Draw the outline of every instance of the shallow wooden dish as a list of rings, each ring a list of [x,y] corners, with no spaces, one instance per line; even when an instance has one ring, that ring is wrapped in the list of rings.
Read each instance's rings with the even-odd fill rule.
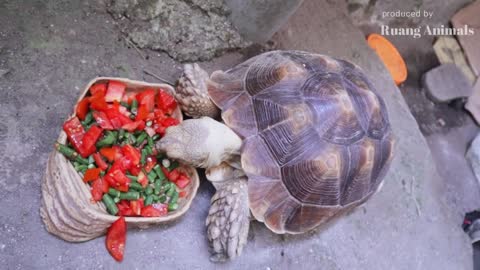
[[[108,214],[102,202],[92,203],[90,189],[75,169],[70,161],[54,149],[50,154],[47,163],[46,171],[42,183],[42,199],[40,213],[47,231],[67,241],[76,242],[86,241],[105,234],[106,230],[118,217]],[[189,208],[199,186],[199,177],[195,168],[181,164],[179,169],[189,175],[191,179],[190,185],[186,188],[188,195],[184,198],[179,199],[179,208],[163,217],[125,217],[128,225],[142,228],[174,220],[183,215]],[[120,81],[127,85],[127,92],[134,91],[140,91],[146,88],[163,89],[173,94],[174,90],[170,85],[149,83],[121,78],[100,77],[91,81],[80,96],[77,103],[87,94],[89,89],[94,83],[103,82],[111,80]],[[57,139],[58,143],[66,143],[67,137],[63,129]],[[184,120],[178,106],[173,116],[180,121]],[[75,114],[75,109],[71,117]]]

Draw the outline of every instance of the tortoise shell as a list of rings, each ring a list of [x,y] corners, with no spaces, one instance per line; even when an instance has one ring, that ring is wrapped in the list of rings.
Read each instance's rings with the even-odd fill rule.
[[[379,187],[391,161],[394,141],[384,102],[359,67],[345,61],[318,54],[296,51],[274,51],[259,55],[225,72],[215,71],[208,82],[208,92],[214,103],[221,109],[224,122],[244,139],[241,158],[242,166],[248,178],[248,188],[250,208],[255,218],[277,233],[302,233],[330,220],[367,200]]]

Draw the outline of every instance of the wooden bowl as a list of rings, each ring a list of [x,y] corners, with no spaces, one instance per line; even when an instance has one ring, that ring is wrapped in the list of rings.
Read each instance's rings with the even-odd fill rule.
[[[67,241],[76,242],[86,241],[103,235],[107,229],[119,217],[108,214],[103,202],[92,202],[91,197],[90,186],[83,182],[81,175],[76,171],[70,161],[54,149],[50,154],[47,163],[46,171],[42,183],[42,200],[40,214],[47,231]],[[199,186],[199,177],[195,168],[180,163],[179,169],[189,175],[191,182],[186,188],[187,196],[178,200],[178,210],[170,212],[165,216],[159,217],[126,217],[126,222],[131,226],[144,228],[153,225],[171,221],[181,217],[189,208]],[[122,82],[127,85],[127,92],[135,92],[150,88],[157,89],[161,88],[169,92],[173,97],[174,90],[170,85],[149,83],[121,78],[100,77],[90,81],[77,101],[77,105],[85,97],[92,84],[113,80]],[[65,144],[67,140],[66,133],[62,130],[57,140],[60,143]],[[183,118],[179,106],[172,115],[181,122]],[[75,107],[71,116],[75,115]]]

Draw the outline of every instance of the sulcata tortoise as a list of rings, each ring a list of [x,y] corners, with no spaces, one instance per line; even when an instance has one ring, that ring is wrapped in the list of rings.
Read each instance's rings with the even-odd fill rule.
[[[321,55],[298,51],[274,51],[259,55],[227,71],[216,71],[210,76],[196,64],[185,66],[184,73],[178,82],[176,97],[184,112],[196,119],[186,120],[177,126],[168,128],[165,136],[156,146],[170,156],[197,167],[206,168],[206,177],[216,188],[206,222],[209,243],[213,253],[211,260],[221,261],[238,256],[246,243],[251,215],[277,234],[293,234],[304,233],[345,213],[364,202],[378,190],[392,158],[394,140],[384,102],[375,92],[373,87],[360,68],[348,62]],[[220,113],[224,123],[214,120]]]

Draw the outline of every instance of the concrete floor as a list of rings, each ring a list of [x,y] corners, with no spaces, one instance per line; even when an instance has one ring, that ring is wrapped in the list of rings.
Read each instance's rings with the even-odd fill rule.
[[[437,172],[428,144],[439,151],[456,151],[451,160],[435,159],[437,166],[455,161],[466,172],[467,168],[460,158],[464,147],[456,138],[460,137],[466,142],[474,132],[474,126],[466,132],[452,133],[448,139],[441,137],[424,139],[401,94],[371,50],[367,48],[362,35],[350,22],[343,2],[306,0],[297,13],[275,38],[281,48],[305,49],[332,55],[353,61],[365,69],[386,101],[394,131],[398,138],[397,154],[382,190],[363,206],[327,229],[298,236],[286,236],[274,235],[256,221],[252,224],[248,244],[241,258],[225,264],[216,265],[209,262],[204,223],[213,189],[209,183],[203,183],[190,211],[176,223],[143,230],[129,230],[125,258],[122,264],[115,263],[104,248],[104,237],[78,244],[68,243],[50,235],[45,231],[39,217],[40,183],[48,154],[64,120],[84,84],[94,77],[102,75],[119,76],[150,81],[156,80],[141,73],[146,67],[172,81],[180,74],[180,66],[161,53],[144,51],[150,58],[144,60],[135,49],[128,48],[99,2],[61,1],[8,0],[0,2],[0,69],[9,72],[0,76],[0,87],[3,97],[0,101],[0,201],[0,264],[8,269],[171,269],[367,269],[472,269],[472,252],[468,239],[459,228],[463,211],[477,207],[475,199],[479,197],[471,184],[454,185],[450,177],[466,178],[468,174],[455,174],[447,170]],[[203,65],[209,70],[230,67],[244,59],[241,54],[230,54]],[[319,19],[307,21],[313,14]]]

